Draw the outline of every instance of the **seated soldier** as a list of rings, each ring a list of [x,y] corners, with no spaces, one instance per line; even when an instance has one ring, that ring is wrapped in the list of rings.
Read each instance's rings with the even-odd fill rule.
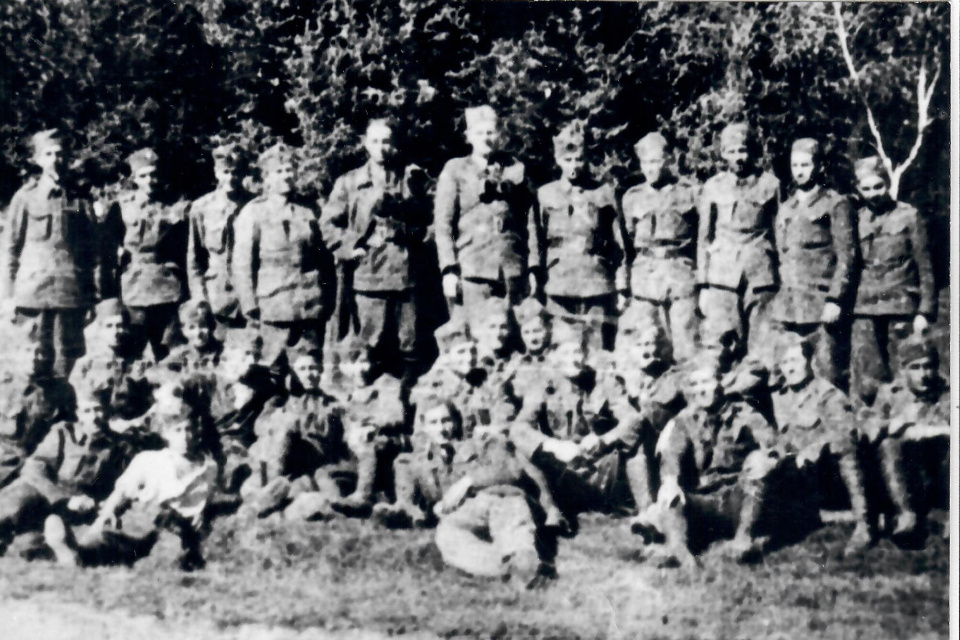
[[[115,482],[129,461],[129,450],[126,444],[108,429],[104,410],[106,402],[101,393],[85,391],[79,394],[76,422],[58,422],[23,465],[18,478],[0,490],[0,556],[14,536],[31,531],[40,531],[45,518],[52,513],[59,513],[73,522],[80,522],[95,509],[96,504],[109,496]]]
[[[629,491],[623,480],[622,452],[631,445],[619,439],[620,434],[631,435],[636,429],[617,429],[618,423],[636,419],[636,411],[630,406],[624,388],[612,377],[599,377],[587,364],[587,336],[582,341],[561,343],[551,358],[551,367],[544,371],[536,387],[531,387],[523,399],[523,407],[510,427],[510,437],[520,453],[528,458],[544,472],[564,512],[570,514],[584,511],[623,512],[630,508]]]
[[[458,315],[436,330],[435,334],[440,350],[440,356],[429,371],[421,377],[410,393],[410,401],[416,412],[416,421],[420,422],[418,405],[422,400],[431,397],[438,397],[455,400],[462,416],[465,437],[469,437],[473,430],[479,426],[488,426],[492,423],[491,408],[504,398],[518,407],[518,401],[510,394],[506,378],[502,374],[494,376],[478,360],[478,351],[488,351],[485,345],[478,345],[469,325]]]
[[[435,541],[446,564],[472,575],[490,577],[518,576],[524,586],[533,586],[538,579],[555,575],[552,560],[546,558],[540,537],[545,531],[565,528],[565,522],[555,504],[546,481],[541,472],[522,456],[518,456],[500,427],[478,427],[468,439],[455,442],[459,435],[459,417],[455,404],[438,399],[428,400],[420,441],[413,452],[398,459],[398,503],[389,509],[395,514],[405,514],[418,524],[425,523],[427,516],[420,507],[429,507],[439,519]],[[388,510],[377,505],[381,515],[387,515]]]
[[[184,552],[180,559],[180,566],[186,571],[203,565],[200,543],[207,527],[206,508],[217,487],[218,465],[200,443],[204,422],[209,421],[209,412],[201,382],[188,380],[181,382],[167,382],[158,390],[156,402],[158,429],[167,444],[163,449],[138,453],[117,481],[109,496],[100,506],[95,520],[91,525],[74,530],[58,515],[50,515],[44,524],[44,537],[59,563],[71,566],[87,566],[109,564],[130,564],[149,554],[163,529],[170,529],[179,536]]]
[[[481,305],[482,317],[470,323],[478,348],[478,362],[487,372],[488,377],[487,384],[502,384],[512,368],[512,364],[519,348],[519,339],[516,323],[512,309],[504,300],[497,298],[490,298]]]
[[[317,519],[332,515],[331,504],[341,497],[336,477],[339,473],[349,472],[350,456],[344,441],[343,410],[336,399],[322,390],[320,385],[322,355],[318,349],[300,350],[293,357],[288,394],[281,405],[261,415],[254,428],[257,439],[248,451],[255,470],[241,490],[244,499],[252,504],[259,518],[283,510],[285,515],[306,519]]]
[[[116,299],[108,299],[99,303],[96,308],[96,317],[84,332],[88,351],[76,364],[69,380],[75,388],[83,387],[105,392],[108,401],[107,414],[111,421],[127,421],[137,419],[144,415],[152,402],[152,387],[147,375],[147,363],[135,356],[129,333],[129,313]]]
[[[718,363],[725,398],[740,400],[746,403],[759,412],[770,422],[774,422],[771,394],[772,386],[770,372],[762,361],[754,355],[746,351],[746,346],[739,333],[733,330],[722,332],[717,344],[707,349],[708,356]]]
[[[508,395],[518,398],[524,397],[527,391],[549,366],[548,361],[555,347],[552,342],[552,325],[551,318],[544,307],[533,297],[526,299],[513,310],[520,330],[520,336],[524,349],[523,354],[513,358],[505,375]]]
[[[0,488],[14,478],[25,460],[47,436],[52,426],[58,422],[72,420],[75,416],[76,401],[73,389],[66,381],[54,375],[54,356],[53,349],[49,342],[37,340],[37,325],[31,325],[15,333],[15,354],[0,382]]]
[[[179,309],[180,325],[187,343],[174,348],[158,366],[177,374],[200,374],[213,385],[215,374],[224,345],[215,337],[216,321],[208,301],[191,299],[183,303]]]
[[[760,518],[768,507],[776,503],[780,496],[771,496],[773,487],[786,485],[791,470],[789,464],[782,464],[772,447],[776,436],[773,426],[745,401],[724,397],[718,363],[706,357],[690,373],[686,391],[689,404],[664,430],[657,445],[662,483],[655,503],[633,521],[632,528],[649,543],[662,538],[664,544],[650,547],[653,553],[662,563],[695,566],[699,563],[691,551],[706,547],[716,537],[734,537],[724,545],[726,551],[742,562],[757,560],[772,531],[771,522]],[[785,519],[776,525],[790,527]],[[695,534],[707,539],[691,540]]]
[[[269,370],[260,363],[262,351],[262,340],[256,331],[249,329],[235,329],[230,343],[225,345],[218,369],[211,400],[211,412],[215,428],[217,442],[211,444],[210,449],[220,457],[224,467],[224,488],[229,492],[236,492],[252,472],[248,452],[255,439],[254,426],[270,400],[279,394],[279,388]]]
[[[923,527],[919,527],[918,506],[931,507],[937,494],[942,500],[949,497],[949,478],[950,396],[948,383],[939,373],[939,353],[935,345],[925,336],[912,336],[902,342],[899,349],[900,371],[895,380],[880,387],[872,409],[865,411],[864,424],[868,439],[876,449],[884,485],[895,512],[895,523],[892,533],[894,540],[900,543],[919,543]]]
[[[796,463],[801,470],[813,473],[817,478],[831,475],[834,469],[838,469],[849,496],[856,526],[845,553],[853,553],[863,549],[871,543],[863,475],[857,455],[859,436],[852,408],[845,394],[826,380],[815,374],[813,368],[814,344],[792,333],[784,336],[785,348],[778,362],[782,378],[781,386],[772,396],[778,434],[777,446],[783,453],[796,455]]]

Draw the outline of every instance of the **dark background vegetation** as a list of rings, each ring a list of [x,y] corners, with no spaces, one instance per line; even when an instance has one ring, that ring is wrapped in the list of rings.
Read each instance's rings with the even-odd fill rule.
[[[715,169],[714,137],[729,118],[747,118],[760,127],[768,166],[786,179],[789,144],[798,136],[815,136],[827,142],[831,174],[841,191],[851,189],[849,158],[873,152],[876,143],[867,126],[865,104],[873,108],[887,153],[896,164],[907,156],[917,134],[917,74],[921,64],[948,66],[949,4],[863,3],[843,6],[847,34],[862,79],[858,88],[842,59],[832,7],[824,3],[447,2],[439,0],[41,0],[0,2],[0,202],[7,202],[27,170],[23,138],[40,127],[64,127],[77,154],[80,183],[97,189],[118,183],[126,154],[146,144],[159,150],[168,198],[194,198],[212,186],[207,150],[211,134],[235,134],[250,156],[277,137],[305,147],[299,189],[308,200],[325,196],[336,175],[360,162],[357,131],[369,116],[388,114],[400,118],[407,154],[435,176],[447,158],[464,152],[461,116],[463,107],[489,101],[503,114],[511,148],[526,161],[535,183],[552,179],[551,134],[569,117],[585,118],[594,133],[594,152],[599,170],[626,185],[633,181],[632,143],[651,129],[665,128],[680,146],[682,164],[703,179]],[[933,119],[916,160],[904,174],[899,196],[921,208],[947,239],[949,203],[949,74],[942,72],[928,110]],[[943,241],[935,247],[943,275],[950,251]]]

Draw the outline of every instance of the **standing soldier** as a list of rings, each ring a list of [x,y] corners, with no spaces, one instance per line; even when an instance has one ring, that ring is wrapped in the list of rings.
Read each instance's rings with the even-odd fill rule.
[[[406,373],[415,373],[417,358],[417,316],[410,256],[421,244],[426,227],[427,210],[424,174],[415,164],[404,167],[395,161],[394,125],[384,119],[373,119],[368,125],[362,142],[370,158],[365,165],[342,176],[335,183],[322,215],[321,224],[328,247],[343,269],[342,285],[348,297],[352,289],[353,298],[341,296],[352,309],[348,316],[357,326],[357,333],[370,345],[376,370],[393,361],[386,347],[397,349]]]
[[[465,110],[466,138],[473,148],[472,155],[448,161],[438,179],[435,197],[434,217],[439,264],[443,277],[444,296],[450,301],[460,300],[470,318],[482,299],[492,297],[504,297],[514,305],[524,296],[524,282],[526,217],[531,198],[526,184],[524,165],[499,149],[500,136],[496,112],[487,105]]]
[[[224,338],[224,328],[243,324],[239,314],[239,303],[231,278],[231,266],[234,244],[234,221],[240,208],[237,198],[234,178],[235,144],[222,142],[213,149],[214,174],[217,182],[216,189],[192,203],[189,210],[190,231],[187,257],[188,279],[192,300],[203,300],[208,303],[216,319],[220,339]]]
[[[920,333],[936,318],[937,299],[925,220],[913,206],[895,200],[890,196],[888,176],[879,157],[870,157],[856,161],[855,170],[857,190],[862,200],[857,216],[860,251],[863,265],[856,296],[852,334],[851,388],[853,395],[868,404],[872,403],[880,383],[890,381],[894,374],[897,345],[909,332],[908,325],[912,322],[914,332]]]
[[[97,266],[96,221],[90,204],[65,191],[61,184],[62,146],[56,130],[46,130],[31,137],[32,161],[41,171],[40,175],[31,179],[14,194],[8,211],[0,299],[4,314],[20,324],[35,322],[39,324],[39,338],[55,357],[54,371],[61,377],[68,376],[75,362],[84,352],[83,329],[85,312],[94,304],[97,294]]]
[[[122,196],[107,215],[104,223],[108,236],[120,249],[119,277],[120,283],[120,298],[130,315],[130,332],[135,356],[141,355],[149,342],[156,362],[165,358],[169,350],[169,337],[177,328],[178,305],[184,298],[187,224],[184,205],[165,206],[155,199],[157,156],[152,149],[144,148],[126,158],[135,188]]]
[[[697,253],[698,282],[702,287],[699,304],[702,315],[701,337],[705,346],[714,347],[723,333],[730,329],[736,330],[750,352],[763,343],[760,325],[776,285],[776,253],[773,243],[773,225],[779,197],[780,182],[772,173],[762,171],[757,165],[754,135],[747,124],[731,124],[724,129],[720,138],[720,154],[728,168],[709,179],[703,187],[699,204],[699,227]]]
[[[776,243],[779,256],[780,289],[774,299],[771,314],[781,330],[812,338],[816,345],[816,362],[819,375],[835,386],[841,386],[845,368],[842,358],[841,321],[849,310],[849,294],[855,259],[855,243],[851,209],[848,199],[821,185],[821,155],[819,142],[807,138],[798,140],[793,145],[791,155],[791,172],[797,189],[780,207],[775,225]]]
[[[248,321],[257,325],[264,341],[263,362],[271,366],[287,366],[286,351],[301,343],[318,348],[322,347],[325,318],[321,281],[322,238],[316,216],[310,209],[291,202],[290,198],[295,172],[294,151],[281,142],[264,151],[259,160],[264,192],[245,206],[239,213],[235,223],[236,239],[233,268],[234,284],[238,293],[243,314]]]
[[[696,345],[697,330],[694,255],[697,229],[697,201],[699,186],[690,179],[674,175],[667,167],[672,159],[672,150],[666,139],[657,131],[641,138],[634,147],[645,182],[630,189],[623,195],[622,206],[633,254],[630,275],[632,302],[658,319],[668,330],[676,357],[682,360],[692,355]]]
[[[612,328],[618,304],[617,293],[624,297],[627,290],[627,275],[623,261],[624,245],[614,191],[611,185],[598,183],[590,176],[585,157],[585,135],[583,125],[578,121],[565,126],[554,139],[555,160],[561,171],[561,179],[542,186],[537,193],[537,206],[530,217],[529,230],[529,263],[531,291],[537,296],[542,290],[546,295],[546,307],[556,316],[568,316],[581,333],[587,325],[603,325],[605,329]],[[607,330],[590,333],[598,342],[590,347],[612,348],[613,334]]]

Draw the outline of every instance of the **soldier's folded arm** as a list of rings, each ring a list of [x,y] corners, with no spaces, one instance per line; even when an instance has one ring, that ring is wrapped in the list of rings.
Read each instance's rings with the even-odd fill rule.
[[[546,227],[543,217],[545,213],[539,205],[539,199],[535,199],[530,208],[527,219],[528,249],[527,269],[530,279],[530,295],[535,295],[539,292],[539,288],[543,286],[545,280],[544,267],[546,262],[545,255],[545,242],[544,235]]]
[[[235,253],[233,262],[236,288],[242,311],[247,318],[258,319],[259,309],[259,302],[256,295],[256,281],[257,275],[255,271],[259,256],[259,238],[260,230],[256,220],[256,212],[247,208],[238,215],[236,222],[236,240]]]
[[[189,226],[187,250],[187,271],[188,285],[192,299],[208,299],[204,278],[206,256],[203,244],[203,222],[201,212],[190,207],[187,211]]]
[[[457,180],[455,174],[455,160],[451,160],[445,166],[438,179],[434,199],[434,229],[438,260],[441,273],[459,273],[459,266],[455,246],[455,239],[459,206]]]
[[[848,198],[841,196],[831,213],[831,232],[836,263],[832,280],[828,294],[827,300],[836,304],[840,304],[847,299],[854,273],[857,243],[853,208]]]
[[[3,256],[2,273],[0,273],[0,304],[12,299],[14,284],[19,267],[19,261],[23,246],[26,232],[27,216],[26,201],[19,191],[14,197],[7,211],[7,229],[2,240],[3,248]]]
[[[321,205],[320,229],[328,250],[334,255],[338,262],[350,261],[360,235],[350,227],[350,215],[351,205],[349,195],[348,174],[337,179],[326,202]]]
[[[924,215],[915,209],[911,227],[911,243],[919,277],[919,289],[920,299],[917,313],[932,321],[936,320],[938,301],[928,234],[927,223]]]
[[[698,215],[697,249],[696,262],[697,276],[696,280],[697,284],[705,284],[707,277],[707,248],[713,237],[715,218],[715,208],[713,200],[712,185],[709,180],[704,186],[701,192],[697,207]]]

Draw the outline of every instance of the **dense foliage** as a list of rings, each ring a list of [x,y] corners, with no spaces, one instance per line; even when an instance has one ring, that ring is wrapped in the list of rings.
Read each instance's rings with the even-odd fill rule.
[[[234,133],[250,154],[277,137],[304,146],[300,186],[305,198],[323,197],[338,173],[359,162],[357,130],[370,115],[393,115],[402,122],[403,145],[413,160],[436,175],[445,159],[463,152],[462,107],[489,101],[503,113],[511,149],[523,158],[536,182],[552,177],[550,137],[560,122],[573,116],[587,120],[599,171],[630,182],[632,142],[652,128],[664,127],[679,142],[683,164],[702,178],[715,169],[714,138],[725,121],[748,117],[762,130],[768,165],[785,177],[785,152],[796,135],[814,135],[826,141],[840,188],[849,188],[849,156],[872,152],[879,143],[866,118],[870,106],[886,153],[897,164],[908,157],[917,135],[918,72],[923,66],[928,81],[948,57],[949,4],[868,3],[842,6],[849,47],[859,74],[855,82],[843,57],[835,13],[827,3],[713,3],[445,2],[441,0],[37,0],[0,3],[0,145],[0,201],[8,199],[26,169],[23,136],[42,127],[61,125],[70,135],[83,183],[97,188],[117,183],[125,154],[142,145],[154,145],[162,157],[169,198],[193,197],[209,187],[211,176],[204,151],[212,133]],[[948,211],[948,73],[939,74],[932,86],[928,127],[915,161],[905,170],[901,196],[938,215]]]

